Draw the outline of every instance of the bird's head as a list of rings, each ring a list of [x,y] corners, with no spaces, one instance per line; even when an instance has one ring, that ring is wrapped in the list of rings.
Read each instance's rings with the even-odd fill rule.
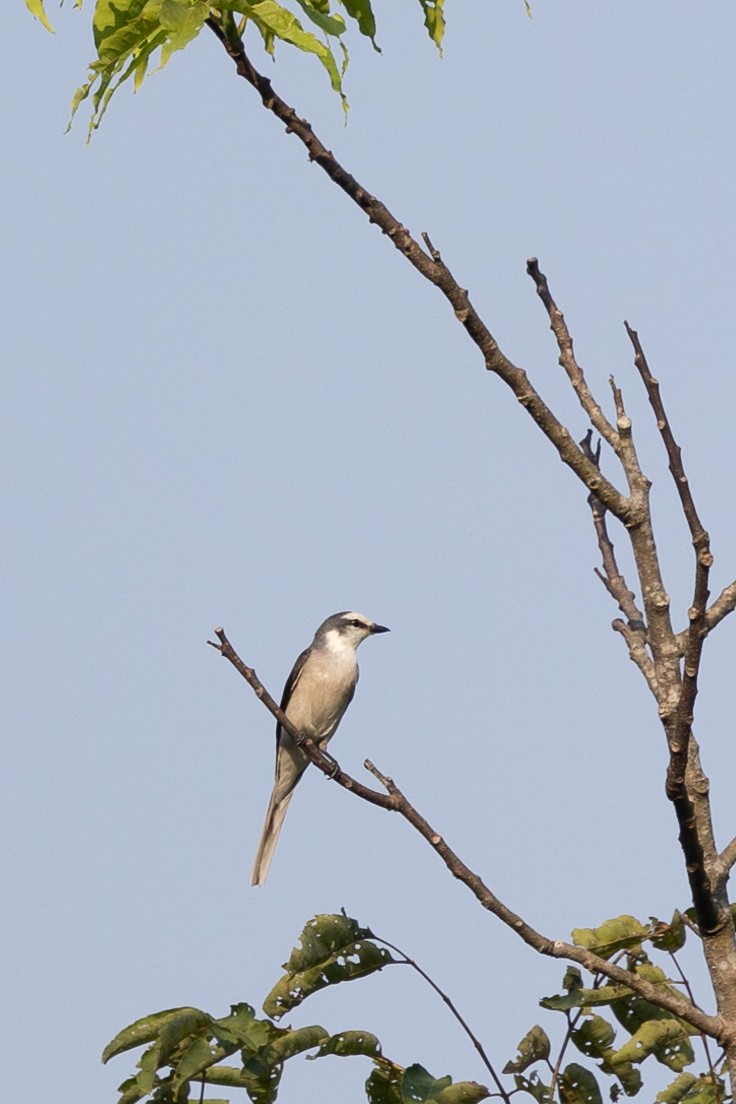
[[[377,624],[361,614],[354,611],[344,611],[328,617],[315,634],[315,643],[334,649],[340,650],[346,647],[357,648],[360,643],[369,636],[390,631],[387,627]]]

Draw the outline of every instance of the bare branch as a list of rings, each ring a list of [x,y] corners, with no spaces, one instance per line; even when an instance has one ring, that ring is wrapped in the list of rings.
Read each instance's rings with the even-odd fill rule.
[[[590,390],[582,370],[576,360],[573,349],[573,342],[563,315],[557,306],[550,292],[546,276],[540,270],[537,258],[533,257],[527,261],[527,272],[534,280],[538,294],[544,305],[550,319],[550,327],[556,339],[560,353],[559,362],[568,376],[582,406],[595,430],[604,438],[614,451],[618,453],[620,445],[619,435],[605,416]]]
[[[634,350],[634,361],[644,384],[668,456],[669,466],[691,535],[696,558],[696,569],[693,600],[688,613],[690,624],[688,631],[681,693],[674,732],[670,743],[671,757],[668,775],[668,794],[684,786],[689,736],[697,693],[697,681],[703,645],[706,633],[706,611],[709,594],[708,585],[710,568],[713,561],[708,534],[700,522],[682,461],[681,449],[676,442],[662,401],[658,382],[651,373],[636,332],[625,321],[625,326]]]
[[[708,633],[719,624],[722,620],[736,609],[736,580],[724,588],[722,592],[706,611],[705,620],[705,628]]]
[[[636,496],[648,512],[647,496],[651,483],[644,475],[640,466],[634,443],[632,429],[632,422],[625,410],[622,393],[616,384],[615,380],[612,375],[609,380],[616,411],[616,421],[620,442],[618,454],[622,464],[632,496]]]
[[[734,865],[736,865],[736,838],[733,838],[727,845],[721,853],[720,860],[723,866],[725,872],[730,872]]]
[[[537,952],[552,957],[576,962],[593,974],[599,973],[616,983],[625,986],[651,1002],[673,1013],[701,1031],[717,1039],[722,1037],[725,1027],[720,1017],[707,1015],[682,996],[650,982],[581,947],[545,937],[504,904],[459,857],[408,800],[392,779],[381,772],[367,759],[364,765],[387,791],[387,796],[362,786],[343,772],[336,761],[323,753],[290,723],[257,677],[254,670],[246,665],[236,653],[222,628],[214,630],[220,644],[207,642],[235,667],[269,711],[284,727],[320,770],[333,780],[373,804],[398,813],[432,846],[452,875],[469,888],[483,908],[492,913]]]
[[[256,90],[265,108],[273,113],[306,147],[309,157],[364,211],[370,222],[375,223],[416,270],[439,289],[453,308],[455,315],[483,356],[486,368],[503,380],[555,448],[560,457],[587,487],[598,495],[612,513],[623,521],[631,520],[633,512],[629,499],[596,471],[572,439],[569,431],[555,416],[532,385],[524,371],[513,364],[502,352],[470,301],[467,290],[459,285],[438,251],[430,244],[428,254],[388,209],[350,175],[316,136],[310,124],[299,116],[273,89],[270,81],[256,70],[245,53],[242,44],[229,41],[216,17],[211,16],[206,22],[234,62],[238,73]]]
[[[617,617],[611,624],[612,629],[623,637],[629,650],[629,657],[636,665],[644,677],[653,696],[657,699],[658,695],[658,684],[655,667],[646,648],[646,637],[642,631],[634,628],[628,623]]]
[[[656,670],[646,646],[647,634],[643,615],[637,607],[634,594],[628,587],[617,565],[613,543],[608,532],[606,521],[606,508],[592,492],[588,497],[602,561],[603,571],[595,569],[595,573],[626,617],[626,622],[616,618],[611,627],[622,635],[628,647],[630,658],[640,670],[656,699],[657,693]],[[581,448],[597,468],[600,462],[600,442],[594,451],[592,447],[592,432],[590,429],[580,444]]]
[[[652,375],[641,346],[637,332],[625,321],[625,327],[634,349],[634,362],[645,386],[650,404],[657,420],[657,427],[662,437],[668,457],[670,470],[680,497],[686,519],[697,551],[700,549],[703,536],[707,542],[708,536],[700,522],[682,462],[681,451],[675,440],[661,397],[659,383]]]
[[[719,1017],[708,1016],[678,994],[666,991],[581,947],[558,940],[553,941],[542,935],[498,899],[479,877],[466,866],[438,834],[428,839],[454,876],[468,887],[482,906],[492,913],[536,951],[547,956],[575,961],[591,973],[599,973],[615,982],[626,986],[653,1003],[668,1010],[715,1038],[720,1038],[722,1025]],[[391,796],[397,799],[397,810],[411,823],[416,812],[393,781],[382,773],[367,760],[365,766],[386,788]]]

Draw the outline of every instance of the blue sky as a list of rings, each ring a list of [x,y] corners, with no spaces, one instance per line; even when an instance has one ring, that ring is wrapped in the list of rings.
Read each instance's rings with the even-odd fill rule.
[[[333,748],[351,774],[370,756],[509,905],[551,937],[623,912],[664,916],[688,901],[673,815],[663,797],[665,754],[654,707],[610,622],[617,612],[592,572],[598,558],[584,493],[479,356],[447,306],[286,135],[205,34],[135,95],[122,90],[88,149],[82,116],[66,135],[70,99],[92,57],[91,10],[49,9],[57,34],[50,37],[19,3],[8,6],[0,49],[7,93],[2,100],[3,405],[6,628],[3,643],[6,796],[0,816],[6,902],[3,941],[7,1097],[92,1104],[112,1099],[132,1060],[99,1066],[100,1049],[122,1025],[151,1010],[190,1003],[222,1015],[236,999],[260,1005],[307,918],[342,908],[412,954],[451,993],[500,1067],[539,1017],[538,998],[557,989],[564,968],[539,960],[479,907],[406,825],[309,773],[293,801],[265,890],[247,883],[273,776],[273,723],[243,682],[205,643],[218,624],[275,695],[323,617],[353,607],[393,629],[361,648],[361,684]],[[714,552],[713,590],[736,576],[733,331],[734,175],[733,9],[730,5],[536,4],[530,21],[521,2],[450,4],[443,61],[425,37],[418,3],[376,3],[382,55],[356,39],[348,72],[349,125],[318,64],[281,48],[276,63],[252,56],[352,173],[416,234],[427,230],[509,357],[524,368],[577,438],[586,431],[524,262],[536,254],[568,321],[591,385],[606,403],[611,372],[622,386],[652,490],[662,561],[678,628],[685,625],[693,556],[621,321],[637,327],[671,415]],[[402,970],[309,1001],[291,1022],[375,1030],[390,1057],[460,1079],[487,1076],[437,999]],[[734,623],[724,622],[707,645],[697,723],[722,845],[732,836]],[[333,1059],[287,1067],[280,1099],[359,1098],[367,1068]],[[633,585],[622,533],[613,536]]]

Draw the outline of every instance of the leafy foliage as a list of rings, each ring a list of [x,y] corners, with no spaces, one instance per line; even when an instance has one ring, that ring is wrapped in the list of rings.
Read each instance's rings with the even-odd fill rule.
[[[365,976],[397,962],[369,931],[345,915],[320,915],[307,923],[285,967],[286,973],[263,1003],[267,1018],[258,1018],[250,1004],[233,1004],[229,1015],[219,1019],[192,1007],[170,1009],[143,1018],[126,1027],[107,1045],[103,1053],[103,1062],[138,1046],[147,1046],[137,1063],[137,1072],[121,1084],[119,1104],[134,1104],[147,1096],[153,1104],[186,1104],[193,1082],[244,1090],[253,1104],[271,1104],[276,1100],[285,1061],[311,1050],[310,1058],[366,1056],[374,1065],[366,1084],[366,1095],[371,1104],[475,1104],[490,1095],[485,1087],[474,1082],[453,1083],[449,1075],[438,1079],[417,1063],[406,1068],[383,1057],[379,1039],[370,1032],[350,1030],[331,1035],[322,1027],[281,1028],[272,1021],[326,986]],[[241,1067],[221,1064],[238,1051]]]
[[[283,1028],[274,1022],[322,989],[376,973],[388,966],[413,963],[407,958],[396,959],[372,932],[347,915],[318,915],[306,924],[280,978],[263,1003],[264,1019],[247,1003],[233,1005],[229,1015],[218,1019],[193,1007],[174,1008],[142,1018],[124,1029],[104,1048],[103,1061],[143,1045],[136,1072],[120,1086],[120,1104],[133,1104],[147,1096],[153,1104],[185,1104],[193,1083],[245,1090],[252,1104],[274,1104],[286,1060],[304,1054],[312,1060],[328,1057],[366,1057],[373,1065],[364,1087],[369,1104],[475,1104],[491,1095],[485,1086],[471,1081],[453,1083],[449,1076],[437,1078],[417,1063],[403,1066],[385,1057],[378,1037],[367,1030],[346,1030],[331,1034],[319,1025]],[[612,1101],[637,1094],[642,1086],[641,1065],[650,1058],[677,1075],[657,1097],[658,1104],[722,1104],[725,1098],[724,1080],[704,1047],[707,1071],[698,1075],[685,1069],[694,1063],[693,1028],[623,985],[603,984],[603,975],[593,976],[587,984],[579,968],[569,965],[563,978],[562,992],[542,999],[541,1006],[566,1017],[565,1040],[555,1056],[548,1032],[535,1024],[520,1041],[517,1054],[502,1069],[514,1086],[500,1092],[507,1104],[512,1093],[523,1093],[544,1104],[603,1104],[605,1084],[601,1078],[614,1082],[608,1093]],[[668,957],[679,975],[676,953],[685,944],[688,928],[680,912],[668,923],[652,918],[646,926],[632,916],[615,917],[596,928],[576,929],[573,939],[603,957],[620,961],[631,973],[670,993],[674,986],[663,967],[651,960],[645,948]],[[582,1060],[562,1063],[569,1044],[576,1048]],[[240,1066],[224,1064],[239,1052]]]
[[[710,1071],[702,1076],[681,1072],[696,1060],[691,1041],[694,1029],[667,1011],[643,999],[624,985],[602,984],[602,977],[594,977],[591,985],[585,986],[580,969],[570,966],[563,979],[563,992],[540,1000],[541,1006],[566,1016],[569,1039],[582,1055],[597,1063],[598,1070],[618,1083],[610,1092],[614,1101],[622,1091],[629,1096],[637,1095],[643,1084],[639,1066],[650,1057],[679,1075],[657,1098],[663,1104],[678,1104],[682,1101],[715,1104],[725,1098],[725,1086],[706,1055]],[[648,926],[629,915],[613,918],[596,928],[575,929],[572,941],[606,959],[624,959],[627,970],[666,991],[673,992],[674,986],[664,970],[650,960],[644,945],[665,954],[676,964],[675,954],[685,944],[687,929],[679,912],[669,924],[652,917]],[[554,1099],[555,1086],[546,1035],[539,1026],[532,1028],[519,1044],[519,1057],[503,1071],[515,1074],[515,1085],[543,1104]],[[591,1070],[574,1063],[564,1068],[559,1075],[559,1094],[562,1104],[600,1104],[603,1098],[596,1077]],[[605,1007],[629,1037],[616,1048],[617,1027],[597,1011]],[[531,1066],[541,1064],[543,1068],[527,1073]]]
[[[347,111],[342,81],[349,57],[343,36],[351,25],[377,49],[376,21],[370,0],[333,0],[308,0],[292,0],[292,9],[278,0],[221,0],[215,5],[206,0],[96,0],[93,16],[93,33],[97,56],[90,64],[89,78],[78,89],[72,101],[72,117],[84,100],[91,96],[92,109],[90,132],[97,128],[115,91],[131,77],[136,91],[141,87],[152,58],[158,56],[158,69],[165,67],[173,53],[186,47],[209,21],[217,26],[235,51],[239,49],[249,24],[255,30],[265,51],[272,56],[279,41],[317,58],[326,72]],[[419,0],[427,33],[440,52],[445,31],[444,0]],[[27,8],[52,32],[42,0],[25,0]]]

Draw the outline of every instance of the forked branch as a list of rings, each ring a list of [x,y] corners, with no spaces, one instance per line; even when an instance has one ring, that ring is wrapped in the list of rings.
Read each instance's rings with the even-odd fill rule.
[[[618,432],[610,423],[590,390],[583,372],[574,355],[573,342],[563,314],[552,297],[546,277],[541,271],[536,256],[527,260],[527,271],[534,281],[539,296],[544,305],[550,319],[550,327],[556,339],[560,353],[559,362],[565,371],[576,394],[592,426],[617,454],[620,448],[620,440]]]
[[[643,614],[637,606],[634,593],[629,589],[617,563],[613,542],[608,532],[605,507],[595,495],[589,494],[588,498],[602,562],[602,571],[595,568],[595,573],[617,604],[626,620],[616,619],[612,624],[613,629],[622,635],[628,646],[630,658],[640,670],[655,698],[657,697],[657,682],[655,666],[647,648],[647,632]],[[594,450],[592,446],[592,431],[590,429],[579,445],[597,467],[600,462],[600,441]]]
[[[667,782],[667,794],[673,800],[684,790],[688,750],[702,649],[706,633],[706,612],[709,595],[708,585],[710,568],[713,561],[708,533],[701,524],[683,465],[681,451],[675,440],[661,397],[659,383],[652,375],[636,332],[625,321],[625,326],[634,350],[634,361],[645,387],[668,456],[669,466],[681,503],[684,515],[690,531],[696,559],[694,591],[692,603],[688,612],[689,624],[685,649],[682,684],[675,723],[668,734],[670,749],[670,760]]]

